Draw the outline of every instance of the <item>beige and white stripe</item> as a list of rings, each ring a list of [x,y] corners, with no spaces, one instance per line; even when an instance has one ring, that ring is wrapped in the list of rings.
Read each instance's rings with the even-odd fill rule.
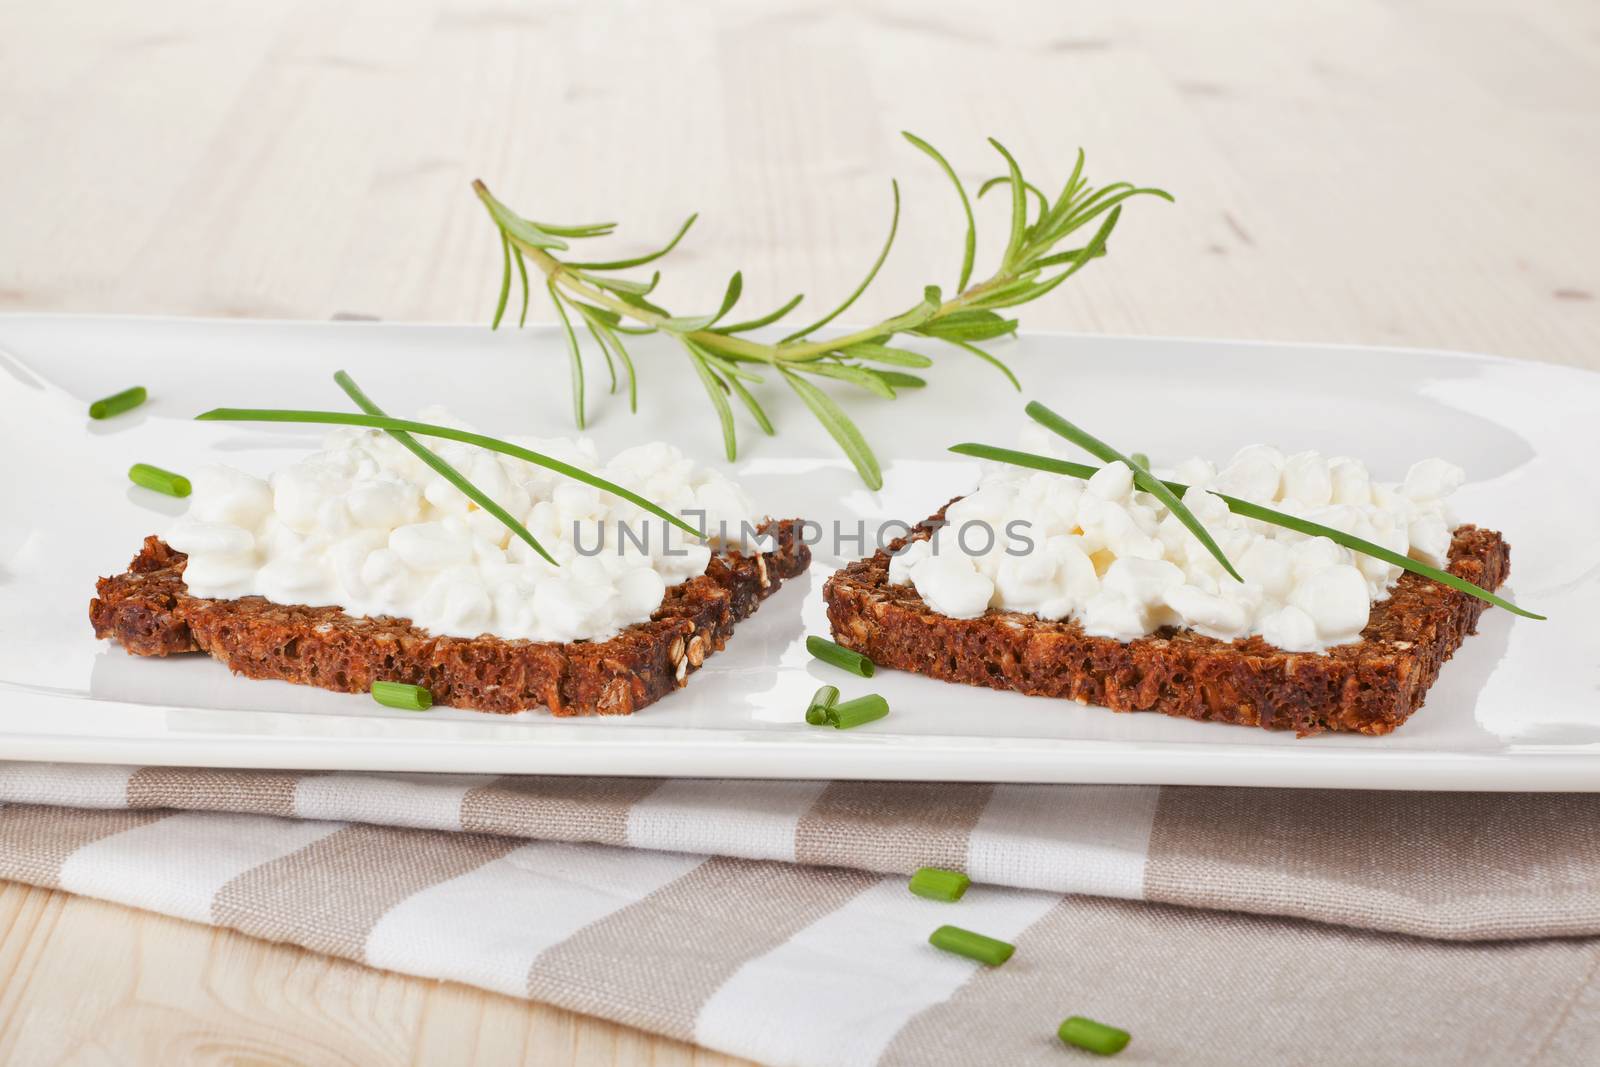
[[[345,826],[293,852],[239,873],[217,891],[211,907],[213,921],[269,940],[293,942],[318,951],[360,960],[370,932],[391,908],[428,887],[474,869],[516,847],[514,839],[471,834],[421,831],[358,824]]]
[[[1590,829],[1600,821],[1600,795],[1437,794],[1114,786],[782,782],[154,769],[0,763],[0,802],[134,810],[183,809],[476,833],[531,840],[601,844],[901,874],[929,864],[961,867],[981,883],[1278,915],[1449,940],[1600,934],[1600,842]]]
[[[936,904],[908,894],[903,877],[859,870],[486,835],[223,813],[75,809],[12,804],[0,808],[0,874],[210,922],[387,968],[540,999],[776,1064],[1064,1063],[1053,1029],[1066,1014],[1083,1013],[1131,1028],[1137,1037],[1122,1061],[1204,1064],[1488,1062],[1591,1063],[1600,1055],[1600,937],[1452,944],[1279,918],[977,885],[959,905]],[[990,969],[931,949],[926,934],[946,921],[1016,941],[1018,954],[1002,968]],[[1103,828],[1080,837],[1116,854],[1128,843]],[[935,838],[946,846],[959,833],[945,820]]]
[[[1080,1014],[1131,1030],[1136,1040],[1117,1062],[1254,1065],[1338,1063],[1408,1067],[1418,1064],[1593,1064],[1600,1055],[1600,1014],[1562,1010],[1566,1004],[1599,997],[1600,943],[1596,939],[1454,944],[1254,916],[1068,895],[1022,937],[1013,963],[979,974],[952,997],[929,1007],[899,1032],[880,1061],[888,1064],[987,1063],[1060,1065],[1064,1060],[1053,1030],[1068,1014]]]
[[[705,858],[678,853],[646,852],[560,842],[533,842],[520,845],[470,870],[422,889],[391,907],[370,930],[365,945],[364,961],[378,967],[416,972],[418,960],[427,960],[426,976],[456,980],[518,997],[529,995],[529,973],[541,953],[695,870]]]

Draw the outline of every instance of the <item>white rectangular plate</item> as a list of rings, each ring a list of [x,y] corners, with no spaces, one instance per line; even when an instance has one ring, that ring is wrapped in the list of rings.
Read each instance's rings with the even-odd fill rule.
[[[802,637],[827,630],[819,586],[842,558],[822,547],[809,575],[786,586],[680,691],[626,719],[556,720],[541,711],[506,718],[441,708],[425,716],[385,710],[366,697],[237,678],[204,656],[141,660],[92,637],[85,610],[96,576],[122,571],[146,534],[161,532],[186,505],[129,485],[124,471],[136,459],[179,470],[218,460],[264,475],[315,443],[316,429],[193,423],[191,416],[214,405],[344,408],[331,373],[347,367],[388,410],[407,413],[434,402],[490,433],[572,434],[566,351],[550,330],[492,333],[480,326],[266,323],[20,315],[0,318],[0,410],[7,448],[0,513],[0,758],[214,766],[512,773],[1150,783],[1413,789],[1600,790],[1600,505],[1592,472],[1600,457],[1600,375],[1552,366],[1432,352],[1306,345],[1035,335],[1001,347],[1026,391],[1123,446],[1172,460],[1196,454],[1221,459],[1250,441],[1364,457],[1381,478],[1399,478],[1412,460],[1438,454],[1466,467],[1470,480],[1453,502],[1463,518],[1504,531],[1513,547],[1513,596],[1551,618],[1541,624],[1491,609],[1410,722],[1388,738],[1335,735],[1306,738],[963,687],[887,670],[863,682],[809,660]],[[935,348],[929,388],[893,401],[840,395],[883,461],[885,490],[868,492],[801,405],[770,382],[761,388],[781,434],[765,438],[741,418],[741,458],[728,468],[763,510],[873,530],[884,519],[918,520],[975,483],[978,465],[944,451],[960,439],[1014,444],[1024,398],[971,356]],[[644,440],[670,439],[706,463],[722,463],[717,422],[680,352],[652,337],[639,342],[640,414],[629,416],[625,397],[603,395],[604,368],[589,367],[591,433],[604,454]],[[801,710],[821,682],[886,695],[893,714],[848,733],[804,726]],[[86,417],[87,401],[136,383],[148,386],[152,400],[133,414],[97,424]]]

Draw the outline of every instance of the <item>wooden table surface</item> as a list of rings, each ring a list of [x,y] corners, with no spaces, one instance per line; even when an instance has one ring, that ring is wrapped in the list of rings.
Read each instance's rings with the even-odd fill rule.
[[[959,257],[960,221],[948,187],[897,134],[908,127],[940,145],[967,179],[997,170],[984,136],[998,135],[1047,186],[1061,182],[1080,143],[1096,179],[1162,184],[1179,202],[1128,211],[1109,258],[1022,315],[1026,327],[1141,334],[1298,339],[1470,349],[1600,368],[1600,7],[1591,0],[1246,0],[1224,4],[928,3],[521,4],[490,0],[364,0],[332,5],[190,0],[145,4],[0,2],[0,310],[145,313],[321,319],[340,312],[413,320],[486,320],[495,301],[500,251],[467,183],[476,175],[536,218],[622,220],[628,250],[662,239],[689,210],[705,213],[662,286],[674,307],[711,301],[731,269],[743,269],[752,308],[803,290],[820,304],[849,290],[874,255],[886,225],[890,176],[905,190],[901,243],[860,315],[900,309],[924,282],[949,281]],[[0,1061],[108,1062],[325,1062],[726,1063],[726,1058],[543,1006],[385,973],[115,906],[12,885],[0,888]],[[1003,205],[983,201],[982,221],[994,233]]]

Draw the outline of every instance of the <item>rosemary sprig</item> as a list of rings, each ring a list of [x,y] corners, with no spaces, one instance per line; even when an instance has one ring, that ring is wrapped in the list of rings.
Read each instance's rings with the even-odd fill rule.
[[[737,457],[736,423],[730,398],[737,398],[763,432],[774,433],[773,423],[746,382],[763,382],[745,367],[767,363],[815,415],[871,489],[882,487],[881,470],[870,447],[845,411],[812,379],[833,379],[886,399],[927,383],[918,376],[872,366],[927,367],[932,361],[927,356],[888,344],[898,335],[936,339],[993,364],[1019,390],[1021,385],[1008,367],[982,344],[1014,334],[1019,322],[999,312],[1041,298],[1105,252],[1125,200],[1142,194],[1172,199],[1165,191],[1120,182],[1095,190],[1083,176],[1083,154],[1054,202],[1025,177],[1013,155],[996,140],[989,141],[1005,163],[1006,173],[981,185],[977,195],[1000,184],[1011,190],[1011,212],[1004,250],[992,276],[972,284],[976,245],[976,225],[968,190],[946,158],[927,142],[906,132],[908,142],[931,158],[956,188],[966,224],[955,294],[946,300],[937,286],[926,286],[922,300],[905,312],[837,338],[819,339],[814,335],[854,305],[876,280],[900,229],[900,192],[893,181],[891,224],[881,250],[860,284],[837,306],[773,343],[751,339],[747,333],[781,322],[804,298],[798,295],[773,312],[725,325],[743,290],[743,275],[734,272],[716,311],[678,316],[650,300],[661,274],[644,281],[611,273],[653,264],[676,248],[698,216],[691,215],[667,245],[647,255],[607,259],[560,258],[571,241],[611,234],[613,223],[560,227],[523,218],[493,196],[481,180],[473,184],[501,237],[503,273],[492,327],[499,328],[509,303],[513,267],[520,273],[523,322],[529,305],[528,262],[541,273],[564,329],[573,380],[574,419],[581,429],[585,424],[583,355],[571,317],[576,312],[611,371],[611,392],[617,389],[616,361],[624,367],[632,410],[637,409],[637,378],[622,336],[661,332],[675,336],[705,388],[720,422],[727,458]],[[1077,247],[1061,249],[1069,237],[1099,219],[1091,239]]]
[[[438,425],[375,414],[309,410],[218,408],[200,414],[195,418],[204,421],[260,422],[359,426],[462,442],[532,463],[620,497],[697,538],[704,539],[706,535],[658,505],[624,487],[545,454],[485,435]]]
[[[1417,561],[1374,543],[1340,530],[1281,512],[1227,494],[1215,493],[1236,514],[1315,537],[1325,537],[1354,552],[1373,557],[1524,617],[1542,621],[1547,617],[1527,610],[1477,585],[1448,572]],[[962,443],[950,447],[949,452],[1087,480],[1101,468],[1047,456],[978,443]],[[1189,490],[1188,484],[1163,480],[1162,485],[1180,497]]]

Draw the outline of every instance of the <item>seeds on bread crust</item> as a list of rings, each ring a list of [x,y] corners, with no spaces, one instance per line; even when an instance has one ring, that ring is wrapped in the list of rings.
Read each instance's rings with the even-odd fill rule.
[[[870,657],[877,665],[918,672],[943,680],[1101,705],[1116,711],[1157,711],[1173,716],[1313,734],[1332,730],[1381,735],[1393,731],[1419,707],[1443,664],[1473,629],[1487,604],[1413,573],[1403,575],[1386,600],[1374,604],[1362,641],[1315,654],[1282,652],[1256,637],[1226,643],[1188,631],[1164,631],[1129,642],[1085,635],[1078,624],[992,611],[975,619],[955,619],[934,612],[910,586],[888,584],[888,558],[911,538],[903,538],[831,575],[822,588],[835,641]],[[1449,570],[1491,591],[1509,576],[1509,547],[1498,532],[1463,525],[1453,533]],[[923,538],[943,517],[943,508],[912,533]]]
[[[273,604],[257,596],[217,601],[189,596],[182,578],[186,556],[150,536],[126,573],[101,579],[89,613],[97,636],[117,641],[131,654],[153,657],[204,650],[246,677],[283,680],[346,692],[365,692],[376,679],[428,687],[438,704],[509,714],[544,705],[557,715],[628,714],[687,684],[687,674],[730,637],[736,623],[754,612],[762,600],[808,567],[811,553],[798,537],[798,519],[768,523],[777,544],[763,556],[714,556],[705,573],[669,589],[650,621],[629,627],[609,640],[564,643],[442,637],[414,628],[407,619],[352,617],[337,608]],[[690,646],[696,647],[699,662],[691,662]]]

